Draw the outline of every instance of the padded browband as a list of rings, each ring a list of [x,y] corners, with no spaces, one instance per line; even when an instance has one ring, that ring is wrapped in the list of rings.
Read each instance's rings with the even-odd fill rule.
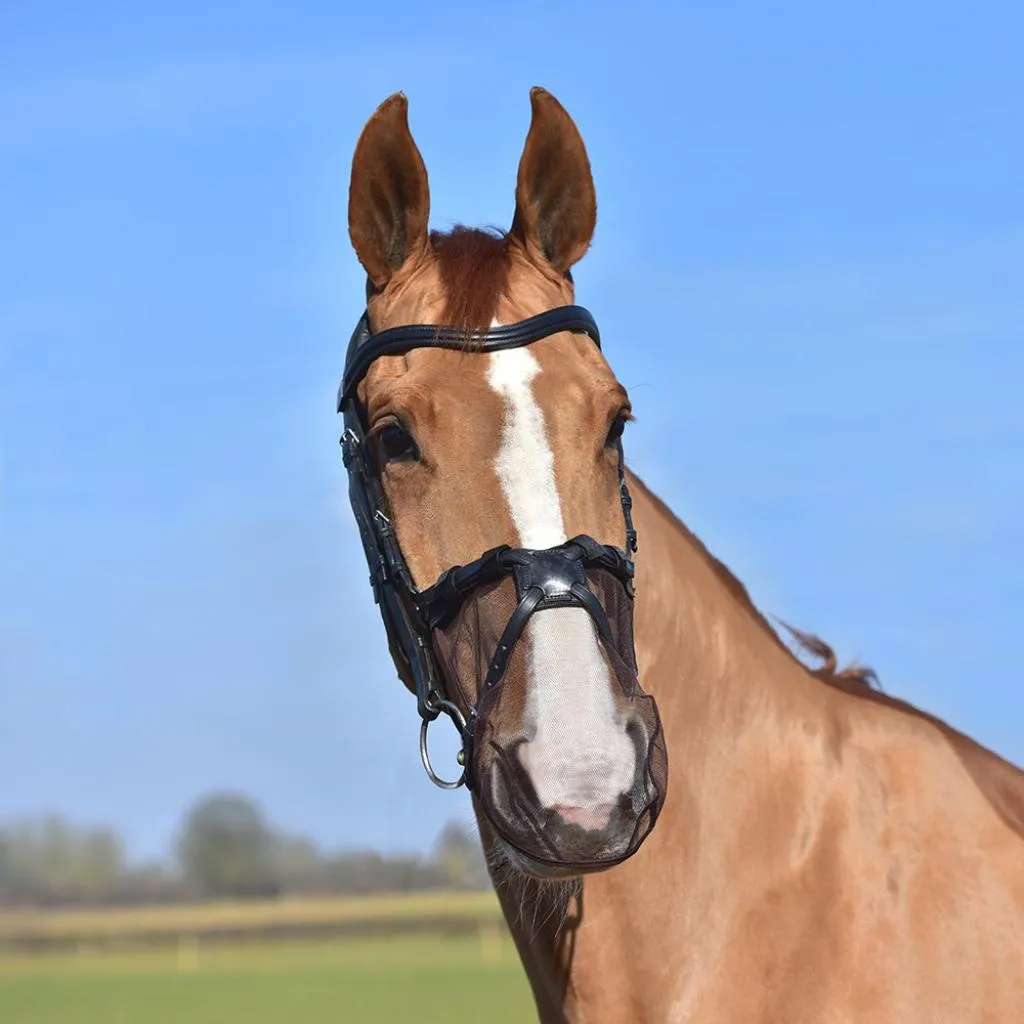
[[[339,413],[353,396],[356,388],[372,363],[381,356],[401,354],[415,348],[428,347],[489,352],[518,347],[564,331],[586,333],[600,349],[600,334],[593,316],[582,306],[569,305],[558,307],[513,324],[497,326],[484,333],[478,333],[468,336],[462,331],[448,326],[423,324],[399,326],[374,334],[370,332],[366,314],[360,319],[349,346],[343,380],[339,388],[337,409]]]

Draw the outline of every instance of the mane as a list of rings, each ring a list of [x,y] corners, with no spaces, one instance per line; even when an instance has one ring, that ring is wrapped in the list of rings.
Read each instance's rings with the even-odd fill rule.
[[[780,622],[797,644],[797,648],[822,662],[816,667],[808,665],[786,644],[752,600],[746,587],[726,565],[714,556],[694,533],[641,481],[633,474],[634,479],[657,508],[682,534],[707,563],[735,601],[801,669],[824,684],[856,697],[868,700],[927,721],[941,732],[982,793],[1002,820],[1024,839],[1024,771],[942,720],[908,702],[884,693],[879,685],[876,673],[869,667],[854,664],[839,670],[834,650],[818,637]]]
[[[441,322],[462,332],[468,341],[474,333],[487,331],[495,318],[500,301],[507,296],[510,267],[508,234],[497,229],[483,230],[456,225],[448,232],[431,231],[430,241],[445,292],[445,303]]]

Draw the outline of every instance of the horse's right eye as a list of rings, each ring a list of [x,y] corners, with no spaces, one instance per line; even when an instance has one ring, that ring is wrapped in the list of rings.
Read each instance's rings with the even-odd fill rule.
[[[385,461],[414,461],[418,459],[419,453],[415,441],[409,432],[400,424],[395,421],[386,425],[377,432],[376,436],[379,447]]]

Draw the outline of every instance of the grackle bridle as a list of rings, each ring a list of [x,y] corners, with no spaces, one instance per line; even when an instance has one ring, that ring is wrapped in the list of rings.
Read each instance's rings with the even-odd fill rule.
[[[376,359],[420,348],[439,348],[484,354],[524,346],[561,332],[584,333],[600,348],[600,334],[593,316],[581,306],[567,305],[469,336],[451,327],[424,324],[401,326],[372,333],[367,312],[360,318],[349,344],[343,378],[338,392],[337,411],[343,415],[344,431],[340,442],[349,480],[350,498],[370,572],[370,583],[394,653],[414,685],[421,722],[420,753],[427,775],[436,785],[448,789],[473,785],[473,748],[480,702],[503,679],[512,651],[532,615],[549,608],[573,606],[586,609],[602,639],[635,669],[632,631],[614,630],[598,597],[588,581],[600,569],[623,588],[632,615],[635,539],[631,513],[632,504],[626,481],[621,439],[617,440],[620,496],[625,526],[625,549],[603,544],[583,534],[553,548],[537,550],[499,545],[467,565],[449,568],[427,589],[418,590],[399,545],[376,464],[365,442],[368,425],[357,387]],[[463,711],[452,697],[437,659],[433,635],[456,615],[466,600],[483,586],[510,577],[514,578],[516,603],[493,652],[488,652],[488,671],[479,683],[478,700]],[[441,713],[448,714],[460,734],[462,745],[458,760],[463,770],[457,781],[445,781],[434,772],[427,749],[427,728]]]

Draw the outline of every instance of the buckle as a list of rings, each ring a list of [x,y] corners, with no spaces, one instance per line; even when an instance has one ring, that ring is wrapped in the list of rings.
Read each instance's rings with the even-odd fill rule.
[[[374,510],[373,517],[374,523],[378,533],[382,537],[389,537],[392,533],[391,521],[380,508]]]
[[[350,469],[353,462],[357,456],[359,444],[359,439],[351,428],[346,428],[341,437],[339,442],[342,450],[343,463],[346,469]]]

